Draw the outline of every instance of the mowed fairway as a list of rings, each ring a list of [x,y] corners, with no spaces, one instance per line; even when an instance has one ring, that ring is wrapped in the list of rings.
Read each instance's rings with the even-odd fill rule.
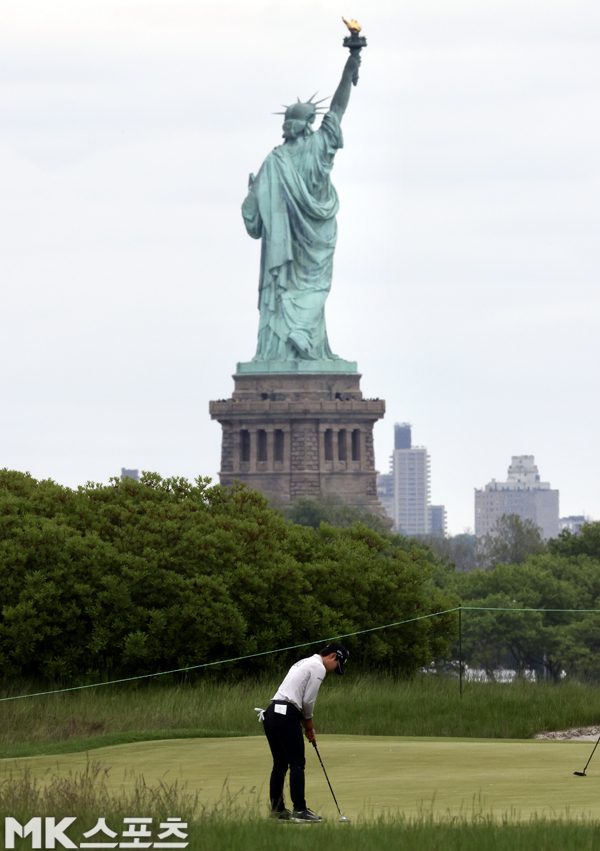
[[[573,776],[573,770],[582,770],[593,746],[588,742],[524,741],[320,735],[318,746],[343,813],[352,818],[402,812],[410,816],[431,811],[436,815],[470,815],[483,805],[483,813],[525,820],[535,813],[546,818],[596,816],[600,807],[600,771],[592,765],[587,778]],[[110,747],[90,752],[89,759],[111,769],[108,786],[116,793],[124,786],[133,787],[135,775],[142,775],[149,786],[161,781],[186,783],[189,791],[199,790],[201,802],[210,807],[223,797],[224,783],[241,808],[258,802],[266,813],[270,756],[264,736],[254,737],[160,741]],[[28,767],[37,779],[86,769],[86,753],[0,760],[0,782],[9,772],[16,777]],[[307,805],[331,820],[338,816],[315,752],[307,745]]]

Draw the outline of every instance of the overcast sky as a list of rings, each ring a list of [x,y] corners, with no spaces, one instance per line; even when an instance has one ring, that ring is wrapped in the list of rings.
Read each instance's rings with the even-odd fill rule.
[[[331,348],[343,358],[358,361],[364,395],[386,399],[387,417],[375,427],[377,468],[387,472],[394,422],[412,422],[414,443],[427,446],[431,456],[432,502],[446,504],[452,534],[474,526],[473,489],[504,477],[512,454],[534,454],[542,478],[560,490],[560,515],[585,513],[600,520],[599,275],[600,7],[596,0],[351,0],[271,0],[194,0],[3,0],[0,4],[1,358],[0,464],[73,486],[118,475],[122,466],[157,471],[164,475],[217,476],[221,428],[208,417],[208,401],[231,395],[236,361],[251,360],[256,346],[259,244],[246,235],[240,213],[248,178],[280,139],[280,104],[334,92],[345,60],[341,14],[359,19],[369,44],[343,125],[345,140],[332,176],[341,200],[338,243],[327,320]]]

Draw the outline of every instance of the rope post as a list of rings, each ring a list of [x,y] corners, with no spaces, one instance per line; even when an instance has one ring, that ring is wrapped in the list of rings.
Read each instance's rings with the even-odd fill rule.
[[[461,616],[462,612],[462,608],[459,604],[458,610],[459,614],[459,681],[460,699],[462,700],[463,693],[462,684],[462,618]]]

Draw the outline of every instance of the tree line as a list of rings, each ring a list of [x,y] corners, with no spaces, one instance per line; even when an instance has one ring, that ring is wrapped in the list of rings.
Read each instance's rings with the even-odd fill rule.
[[[582,679],[600,680],[600,611],[552,611],[557,610],[600,610],[600,523],[585,523],[578,534],[565,530],[555,539],[543,541],[540,527],[512,513],[499,518],[492,533],[477,539],[469,532],[454,536],[431,535],[413,536],[410,541],[428,553],[428,561],[435,562],[434,581],[444,593],[457,599],[465,609],[462,614],[462,658],[470,667],[482,669],[493,679],[498,668],[509,668],[521,673],[534,670],[541,678],[561,679],[565,674]],[[329,499],[320,502],[301,500],[289,512],[298,522],[307,522],[315,526],[322,520],[343,525],[362,519],[359,509],[337,503]],[[448,656],[437,660],[440,668],[458,660],[458,644],[454,643]],[[388,538],[400,542],[402,537],[387,534]],[[380,519],[365,519],[377,527]],[[386,530],[379,527],[380,534],[387,535]],[[544,611],[530,612],[526,609],[540,609]],[[466,609],[477,606],[478,611]]]
[[[458,570],[452,559],[443,557],[435,576],[439,588],[457,596],[465,607],[479,607],[479,611],[465,611],[462,616],[462,643],[464,660],[473,667],[484,669],[491,678],[498,667],[511,668],[521,672],[534,670],[540,677],[558,680],[566,675],[586,679],[600,680],[600,523],[585,523],[578,534],[565,530],[556,538],[544,543],[538,529],[529,521],[510,515],[499,518],[494,536],[486,536],[479,544],[480,567],[468,571]],[[457,646],[452,650],[456,660]],[[525,609],[542,609],[535,612]]]
[[[260,494],[241,484],[225,489],[199,477],[193,484],[182,478],[164,479],[153,473],[143,473],[141,481],[112,479],[108,485],[92,484],[74,489],[7,469],[0,471],[0,673],[5,680],[32,676],[65,683],[148,674],[244,656],[253,658],[204,670],[216,675],[246,675],[271,670],[319,649],[315,646],[269,655],[268,651],[369,629],[450,609],[456,600],[433,581],[438,562],[434,554],[402,538],[382,535],[361,522],[342,528],[323,523],[317,529],[289,521]],[[456,614],[448,614],[345,639],[355,663],[409,675],[447,651],[456,634]]]
[[[546,544],[532,524],[513,515],[500,519],[496,533],[476,545],[468,536],[417,539],[389,533],[379,519],[333,500],[301,500],[283,514],[244,484],[225,489],[199,477],[193,484],[182,478],[165,479],[146,472],[139,483],[128,479],[70,489],[49,480],[37,481],[28,474],[3,469],[0,480],[0,678],[34,677],[71,682],[155,673],[245,656],[249,659],[199,671],[202,675],[239,676],[278,669],[317,649],[314,645],[271,654],[276,650],[445,611],[460,604],[488,610],[463,612],[463,660],[472,667],[483,667],[491,676],[498,666],[535,670],[548,677],[600,678],[600,613],[552,611],[559,609],[600,609],[600,523],[586,524],[578,535],[566,531]],[[409,675],[437,660],[440,664],[457,659],[457,615],[450,613],[344,639],[357,666]]]

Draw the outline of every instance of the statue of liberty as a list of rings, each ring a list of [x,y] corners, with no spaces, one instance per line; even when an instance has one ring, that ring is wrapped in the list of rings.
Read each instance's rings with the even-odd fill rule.
[[[340,123],[348,105],[352,84],[357,85],[361,49],[367,41],[357,35],[361,27],[353,21],[348,25],[352,35],[343,42],[351,49],[341,80],[328,109],[319,105],[323,101],[299,101],[285,109],[283,128],[284,142],[267,156],[257,176],[250,175],[248,194],[242,206],[242,213],[247,231],[251,237],[262,240],[258,306],[260,313],[257,351],[253,361],[340,360],[330,350],[324,316],[325,302],[331,288],[334,253],[337,235],[336,215],[339,207],[338,197],[330,179],[336,152],[344,146]],[[325,113],[319,128],[315,132],[312,126],[319,112]]]

